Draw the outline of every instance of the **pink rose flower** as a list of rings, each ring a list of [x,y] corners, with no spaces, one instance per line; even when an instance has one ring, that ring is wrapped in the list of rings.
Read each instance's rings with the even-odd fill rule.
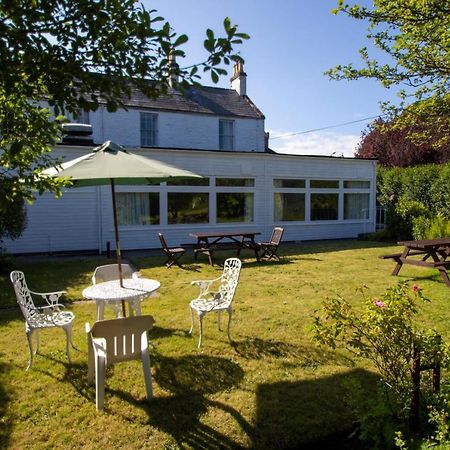
[[[417,293],[418,292],[420,291],[420,288],[415,282],[412,287],[412,291]]]
[[[385,305],[380,299],[376,298],[373,303],[374,303],[374,305],[381,308],[385,307]]]

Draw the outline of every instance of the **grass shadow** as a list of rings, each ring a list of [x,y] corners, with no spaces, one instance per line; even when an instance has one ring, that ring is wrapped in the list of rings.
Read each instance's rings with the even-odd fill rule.
[[[378,378],[374,374],[361,369],[357,369],[343,374],[339,374],[323,378],[300,381],[284,381],[259,385],[256,394],[256,417],[254,431],[252,435],[253,448],[258,449],[323,449],[359,449],[364,448],[358,440],[349,438],[355,418],[344,400],[348,393],[344,380],[355,379],[361,382],[363,386],[375,385]],[[342,423],[348,423],[348,429],[343,429]]]
[[[0,362],[0,448],[8,448],[13,425],[10,415],[6,415],[7,410],[12,398],[12,387],[9,382],[10,376],[11,366],[3,362]],[[0,356],[4,356],[1,352]]]
[[[239,341],[233,341],[232,346],[238,355],[246,359],[252,359],[259,360],[265,358],[287,358],[292,360],[289,362],[285,362],[283,366],[294,366],[308,368],[315,368],[325,363],[334,363],[347,366],[353,366],[354,362],[350,359],[334,351],[328,351],[319,347],[310,346],[306,347],[273,340],[265,340],[258,338],[249,338]]]
[[[243,448],[225,433],[218,430],[204,423],[201,418],[213,408],[235,420],[248,435],[252,433],[252,427],[235,409],[223,403],[209,399],[208,395],[227,390],[237,385],[242,381],[244,373],[240,366],[229,359],[202,355],[185,356],[177,358],[169,358],[156,353],[152,358],[152,365],[154,373],[154,379],[162,389],[170,393],[166,396],[160,396],[153,398],[149,404],[144,400],[137,400],[128,393],[117,390],[109,390],[112,394],[144,410],[148,415],[148,424],[172,436],[174,448],[203,448],[238,449]]]
[[[210,400],[201,394],[189,392],[167,396],[155,397],[149,403],[145,400],[137,400],[127,393],[116,390],[109,390],[112,394],[131,404],[144,410],[148,416],[148,420],[146,424],[159,430],[171,437],[172,442],[168,443],[164,448],[182,449],[186,448],[199,449],[244,449],[244,447],[233,440],[226,432],[222,432],[204,423],[201,418],[213,408],[235,420],[240,425],[247,435],[252,434],[252,427],[235,409],[220,402]],[[104,411],[108,411],[107,404]]]
[[[170,358],[157,354],[152,357],[152,362],[154,369],[154,377],[160,387],[172,393],[182,396],[188,394],[205,395],[220,392],[231,388],[240,384],[244,376],[244,371],[238,364],[228,359],[204,355],[190,355],[177,358]]]

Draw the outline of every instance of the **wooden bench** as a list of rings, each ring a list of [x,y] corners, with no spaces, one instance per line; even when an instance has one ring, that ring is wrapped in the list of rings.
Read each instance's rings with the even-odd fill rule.
[[[437,268],[442,267],[446,269],[449,269],[450,267],[450,261],[438,261],[440,262],[435,262],[434,261],[433,266]]]
[[[379,258],[382,259],[390,259],[399,260],[402,255],[402,253],[393,253],[395,254],[380,255]],[[426,252],[420,251],[412,251],[410,252],[409,252],[408,256],[421,255],[426,254]]]
[[[239,244],[235,242],[219,242],[214,244],[209,245],[199,244],[195,244],[193,248],[194,250],[194,256],[198,253],[203,253],[208,256],[212,256],[213,252],[217,251],[236,250],[240,248]]]

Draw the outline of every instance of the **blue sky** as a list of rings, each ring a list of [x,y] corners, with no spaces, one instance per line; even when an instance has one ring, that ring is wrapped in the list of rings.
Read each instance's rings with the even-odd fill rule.
[[[344,14],[334,15],[330,12],[337,5],[337,0],[281,0],[277,2],[266,0],[228,0],[224,1],[202,0],[144,0],[146,8],[155,9],[170,22],[177,32],[189,35],[189,42],[183,47],[187,54],[186,65],[201,61],[205,58],[203,43],[206,28],[210,28],[219,33],[222,29],[222,20],[227,17],[251,38],[240,47],[240,54],[245,60],[245,70],[247,74],[247,94],[266,116],[266,130],[270,132],[270,147],[279,152],[352,156],[362,131],[370,121],[308,133],[302,132],[366,118],[380,113],[379,101],[395,100],[395,92],[384,89],[374,80],[342,81],[331,81],[322,73],[336,64],[359,63],[359,48],[371,45],[366,38],[366,23],[347,18]],[[229,87],[229,75],[221,79],[218,86]],[[203,82],[208,85],[213,85],[206,77]]]

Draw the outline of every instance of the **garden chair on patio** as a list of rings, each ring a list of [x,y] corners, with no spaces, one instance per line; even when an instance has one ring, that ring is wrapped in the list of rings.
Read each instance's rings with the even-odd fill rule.
[[[147,333],[154,326],[154,318],[148,315],[144,315],[96,322],[92,327],[86,322],[86,329],[88,344],[88,383],[93,384],[95,374],[96,398],[96,410],[103,410],[104,404],[106,370],[108,366],[124,361],[142,359],[147,398],[149,402],[153,396]]]
[[[175,262],[180,268],[182,267],[178,260],[187,251],[181,247],[168,247],[168,246],[162,233],[157,233],[161,243],[162,249],[167,258],[166,265],[169,269]]]
[[[223,272],[221,276],[212,280],[199,280],[191,282],[192,285],[198,285],[200,289],[198,297],[190,302],[191,322],[191,326],[189,334],[192,334],[194,325],[194,310],[197,312],[199,320],[199,335],[198,348],[202,346],[203,316],[211,311],[217,313],[218,326],[220,331],[220,313],[227,310],[228,316],[227,334],[229,342],[231,343],[230,330],[230,326],[232,314],[232,304],[236,288],[238,284],[242,262],[237,258],[230,258],[225,260]],[[213,291],[213,288],[218,285],[218,289]]]
[[[72,334],[72,324],[75,317],[72,312],[60,310],[65,307],[57,301],[65,291],[61,291],[42,293],[31,291],[28,287],[25,278],[24,273],[20,271],[11,271],[10,278],[13,285],[17,301],[26,321],[25,325],[30,353],[30,358],[27,370],[32,366],[34,354],[38,354],[40,341],[39,336],[39,330],[43,328],[62,327],[66,334],[66,351],[68,360],[70,364],[70,357],[69,344],[73,346],[71,338]],[[34,303],[33,296],[38,296],[45,300],[46,305],[37,307]],[[34,334],[37,340],[35,352],[33,346],[32,340]]]
[[[260,260],[263,259],[269,260],[273,258],[281,259],[277,253],[278,248],[282,238],[284,232],[284,228],[280,227],[275,227],[273,230],[272,235],[269,242],[258,243],[258,247],[262,250],[262,254],[259,256]]]

